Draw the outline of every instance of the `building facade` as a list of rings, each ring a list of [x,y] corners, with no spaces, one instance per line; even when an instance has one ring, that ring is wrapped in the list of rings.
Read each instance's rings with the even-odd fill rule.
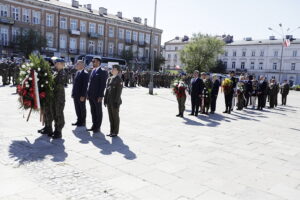
[[[287,80],[295,84],[300,84],[300,40],[296,39],[292,41],[290,47],[284,47],[282,53],[282,47],[283,41],[280,39],[277,40],[273,35],[269,39],[265,40],[252,40],[252,38],[246,38],[245,40],[237,41],[230,43],[225,46],[225,53],[219,57],[227,67],[227,71],[247,72],[248,74],[252,74],[256,76],[264,75],[269,79],[274,78],[277,80],[281,79],[280,82]],[[281,53],[282,55],[282,66],[281,63]]]
[[[74,59],[76,56],[84,54],[94,54],[103,56],[120,57],[123,50],[131,50],[134,55],[134,59],[141,64],[148,63],[152,44],[154,51],[154,56],[160,52],[160,47],[162,30],[148,26],[146,18],[142,24],[142,20],[139,16],[132,19],[123,18],[122,12],[118,12],[116,15],[108,14],[107,9],[102,7],[97,10],[92,9],[92,4],[81,6],[78,1],[70,0],[70,4],[63,3],[58,0],[1,0],[0,5],[0,36],[1,50],[0,54],[9,56],[17,53],[12,46],[17,39],[19,35],[27,31],[32,28],[47,38],[47,47],[42,54],[49,56],[55,55],[63,57],[67,59]]]
[[[180,56],[180,52],[185,46],[189,42],[189,38],[186,36],[182,37],[176,37],[172,40],[169,41],[165,43],[163,51],[163,56],[165,60],[164,69],[183,69],[184,67],[183,63],[181,61]]]

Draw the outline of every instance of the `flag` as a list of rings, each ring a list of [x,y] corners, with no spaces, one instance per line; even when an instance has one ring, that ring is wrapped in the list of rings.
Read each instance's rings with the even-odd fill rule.
[[[289,47],[290,45],[291,44],[289,39],[285,39],[283,45],[285,47]]]

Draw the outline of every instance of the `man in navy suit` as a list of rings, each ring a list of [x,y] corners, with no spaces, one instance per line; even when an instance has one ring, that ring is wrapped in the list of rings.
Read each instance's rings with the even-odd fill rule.
[[[199,71],[197,70],[195,70],[193,76],[194,77],[191,81],[191,97],[192,111],[190,115],[193,115],[198,116],[199,109],[200,103],[200,98],[202,94],[204,88],[204,84],[202,79],[199,78]]]
[[[72,93],[72,97],[74,100],[75,109],[77,117],[77,122],[72,124],[74,126],[85,126],[86,124],[86,100],[87,90],[89,79],[89,75],[87,74],[89,73],[84,70],[84,62],[80,60],[75,66],[77,70],[77,71],[74,78]]]
[[[101,63],[101,58],[99,57],[94,57],[92,61],[93,65],[93,69],[90,76],[90,81],[87,94],[88,94],[88,98],[90,103],[92,118],[93,126],[89,129],[87,129],[87,131],[100,132],[100,126],[101,128],[103,114],[102,109],[102,103],[104,95],[104,91],[106,87],[106,83],[108,78],[108,72],[100,67]]]

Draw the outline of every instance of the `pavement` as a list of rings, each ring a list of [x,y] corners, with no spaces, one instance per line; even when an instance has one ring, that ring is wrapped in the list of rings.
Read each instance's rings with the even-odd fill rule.
[[[219,95],[216,114],[212,115],[188,116],[190,109],[190,101],[186,102],[187,110],[184,118],[177,118],[177,102],[170,89],[155,89],[155,95],[149,96],[147,88],[124,88],[123,93],[123,102],[120,113],[121,120],[120,137],[112,139],[105,136],[109,131],[109,122],[106,108],[104,108],[104,118],[101,133],[93,134],[86,132],[84,128],[75,128],[70,125],[76,121],[73,102],[70,96],[71,86],[66,89],[65,126],[62,140],[52,140],[36,133],[42,126],[39,120],[39,113],[32,113],[29,122],[26,122],[28,112],[19,109],[15,87],[0,87],[0,200],[21,199],[52,199],[76,199],[169,200],[300,200],[300,93],[292,91],[288,97],[287,106],[280,106],[275,109],[234,111],[231,115],[223,114],[224,100],[223,94]],[[88,103],[87,125],[91,127],[91,117]]]

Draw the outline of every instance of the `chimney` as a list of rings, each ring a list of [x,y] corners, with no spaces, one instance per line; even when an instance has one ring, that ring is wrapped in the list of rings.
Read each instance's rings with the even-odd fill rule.
[[[117,17],[122,18],[122,12],[117,12]]]
[[[147,26],[148,19],[146,17],[144,20],[144,25]]]
[[[78,8],[79,6],[79,2],[75,0],[72,0],[72,7]]]
[[[87,4],[86,7],[89,11],[92,11],[92,4]]]
[[[100,7],[99,10],[99,14],[102,15],[107,15],[107,9],[103,7]]]
[[[142,19],[139,17],[133,17],[133,21],[137,23],[141,23]]]
[[[247,37],[243,40],[248,41],[252,41],[252,37]]]

